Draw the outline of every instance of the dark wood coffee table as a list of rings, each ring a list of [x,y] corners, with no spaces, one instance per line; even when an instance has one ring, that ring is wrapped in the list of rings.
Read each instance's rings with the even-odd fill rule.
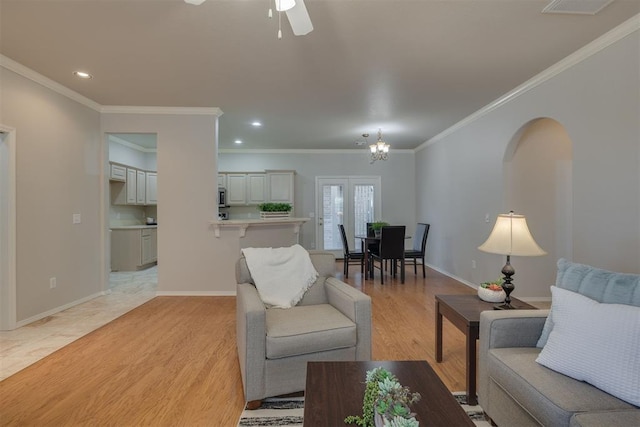
[[[411,409],[417,413],[416,418],[422,425],[445,426],[475,426],[460,405],[426,361],[356,361],[354,362],[308,362],[305,391],[304,426],[321,427],[330,427],[343,426],[345,418],[350,415],[362,415],[363,400],[365,388],[366,372],[380,366],[388,370],[396,376],[401,384],[410,388],[412,392],[419,392],[422,397]]]
[[[489,303],[482,300],[476,295],[435,295],[436,310],[436,362],[442,362],[442,320],[444,316],[466,336],[466,381],[467,401],[469,405],[477,405],[476,384],[476,341],[479,337],[479,326],[480,312],[488,310],[493,310],[495,303]],[[537,309],[523,301],[512,297],[511,304],[517,309]]]

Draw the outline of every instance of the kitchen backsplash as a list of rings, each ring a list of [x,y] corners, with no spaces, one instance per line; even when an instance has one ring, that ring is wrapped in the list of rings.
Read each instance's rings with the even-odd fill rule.
[[[110,205],[109,218],[110,226],[118,226],[141,225],[146,224],[146,217],[153,217],[158,223],[157,212],[157,206],[137,206],[115,205]]]

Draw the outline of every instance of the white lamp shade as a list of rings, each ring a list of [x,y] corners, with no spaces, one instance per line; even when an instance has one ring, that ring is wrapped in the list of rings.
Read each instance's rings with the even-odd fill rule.
[[[485,252],[504,255],[525,256],[540,256],[547,253],[537,245],[529,230],[524,216],[511,213],[498,215],[496,222],[492,231],[487,239],[478,249]]]
[[[294,7],[296,3],[295,0],[275,0],[275,7],[277,11],[286,11]]]

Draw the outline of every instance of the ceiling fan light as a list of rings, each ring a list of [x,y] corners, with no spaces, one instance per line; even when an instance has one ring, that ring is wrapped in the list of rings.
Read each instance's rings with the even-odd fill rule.
[[[296,4],[295,0],[275,0],[275,6],[276,10],[280,12],[289,10],[289,9],[293,8]]]

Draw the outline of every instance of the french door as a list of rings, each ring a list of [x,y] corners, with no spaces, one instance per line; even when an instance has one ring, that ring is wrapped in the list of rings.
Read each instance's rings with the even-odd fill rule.
[[[342,176],[340,177],[316,177],[316,193],[317,197],[316,206],[317,227],[316,240],[318,249],[333,252],[337,257],[341,257],[343,253],[343,247],[338,224],[344,225],[349,245],[352,250],[360,247],[360,240],[354,237],[360,235],[366,235],[366,224],[373,221],[377,218],[381,218],[381,177]]]

